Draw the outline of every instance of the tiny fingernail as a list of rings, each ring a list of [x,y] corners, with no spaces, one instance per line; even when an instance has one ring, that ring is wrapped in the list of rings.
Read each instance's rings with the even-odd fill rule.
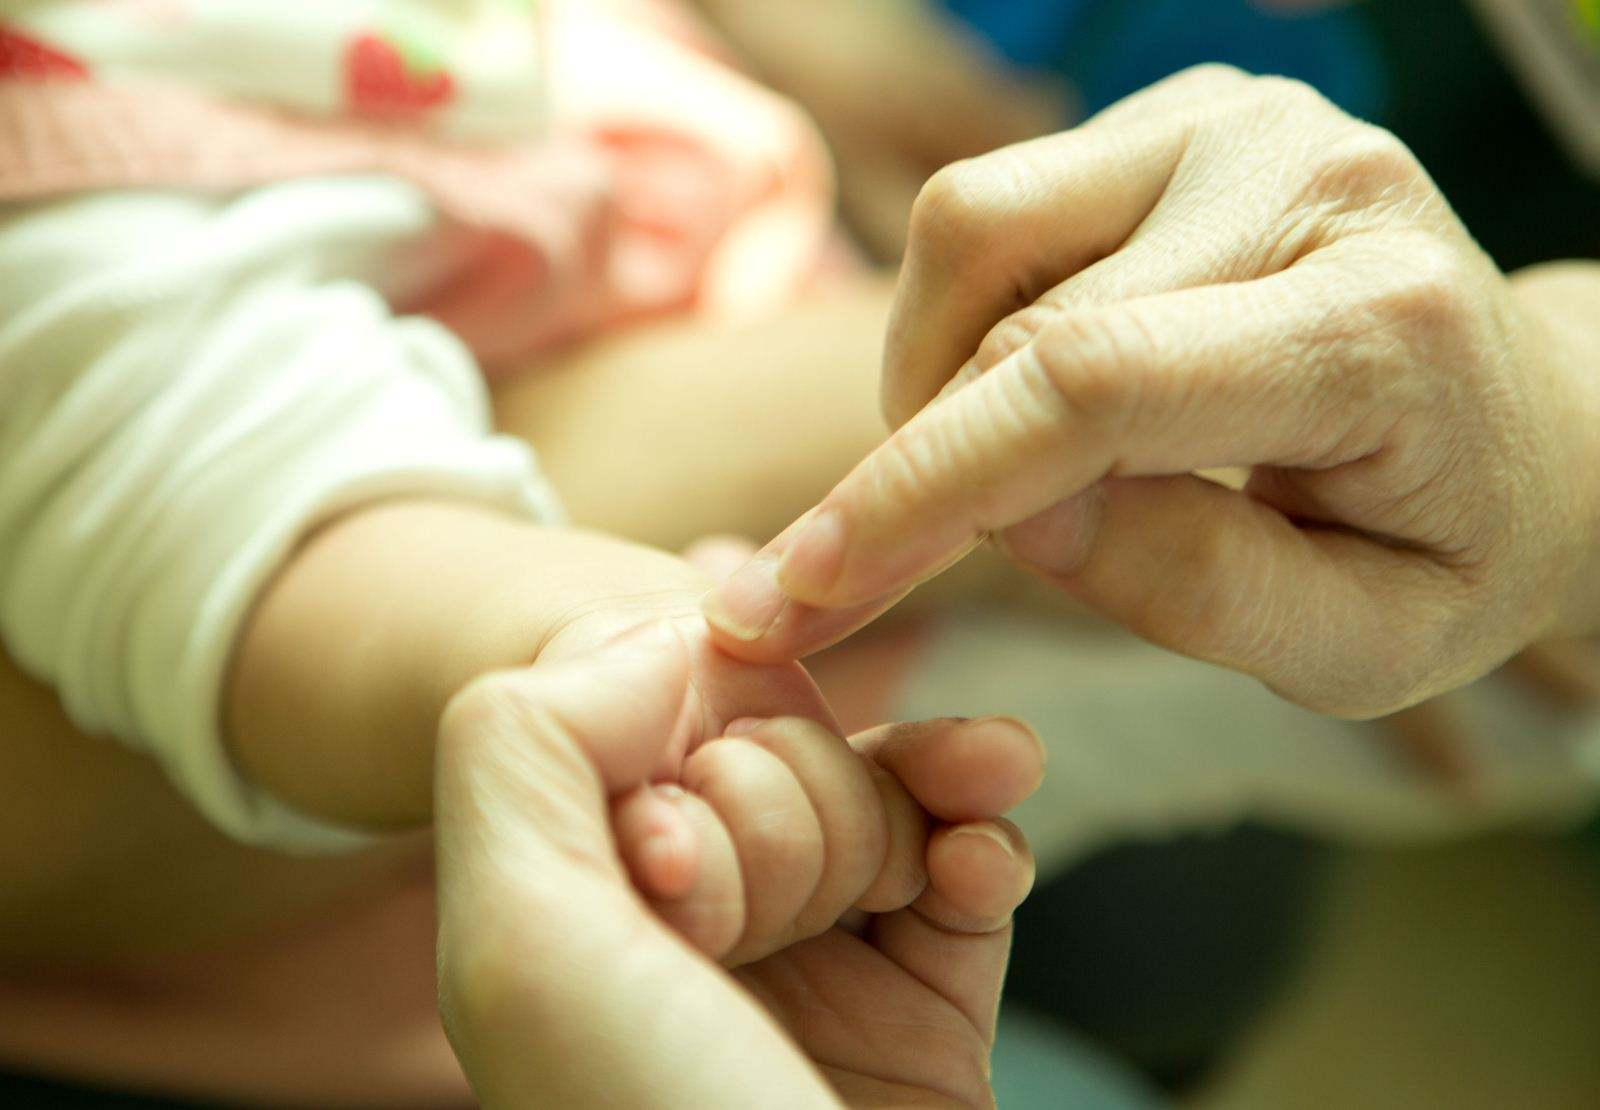
[[[669,802],[675,802],[684,796],[685,792],[682,787],[675,783],[664,782],[656,784],[654,788],[660,797]]]
[[[757,641],[773,627],[788,600],[778,585],[777,561],[771,554],[761,554],[732,576],[711,589],[703,596],[701,604],[703,615],[712,625],[740,641]]]
[[[1008,857],[1013,857],[1017,854],[1015,848],[1008,837],[1000,829],[988,824],[971,824],[954,828],[950,835],[954,837],[982,837],[991,841],[1000,846]]]
[[[843,569],[846,545],[845,522],[838,510],[830,508],[814,512],[793,535],[777,568],[777,578],[785,592],[791,596],[820,599],[837,583]]]
[[[739,737],[751,735],[766,723],[766,719],[754,717],[743,717],[730,722],[723,731],[724,737]]]

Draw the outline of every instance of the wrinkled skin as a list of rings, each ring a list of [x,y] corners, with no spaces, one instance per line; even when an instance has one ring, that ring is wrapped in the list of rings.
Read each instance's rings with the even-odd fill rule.
[[[1538,639],[1600,628],[1600,377],[1574,301],[1572,266],[1505,278],[1477,247],[1410,152],[1390,134],[1347,117],[1304,85],[1211,66],[1176,76],[1111,108],[1083,127],[942,170],[920,195],[888,343],[883,402],[898,432],[787,533],[708,598],[707,611],[726,650],[752,660],[797,657],[858,627],[991,534],[1021,564],[1155,643],[1252,674],[1297,703],[1342,716],[1379,716],[1468,682]],[[1242,492],[1205,480],[1194,472],[1227,467],[1249,472]]]

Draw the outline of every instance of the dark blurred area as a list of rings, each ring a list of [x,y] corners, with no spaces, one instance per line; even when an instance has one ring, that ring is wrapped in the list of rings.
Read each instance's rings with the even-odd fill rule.
[[[1462,0],[1378,0],[1311,11],[1269,11],[1252,0],[947,0],[947,6],[1015,65],[1063,77],[1090,113],[1187,66],[1215,61],[1306,80],[1348,111],[1394,130],[1417,153],[1480,241],[1506,270],[1561,257],[1592,256],[1600,249],[1600,189],[1566,159],[1499,52]]]

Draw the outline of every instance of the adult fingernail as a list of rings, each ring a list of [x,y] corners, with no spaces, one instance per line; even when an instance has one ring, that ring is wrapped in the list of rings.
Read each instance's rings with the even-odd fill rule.
[[[955,838],[980,837],[999,845],[1008,857],[1016,857],[1016,848],[1001,830],[990,824],[969,824],[952,829],[950,836]]]
[[[1048,762],[1049,751],[1038,731],[1027,722],[1009,715],[992,714],[976,719],[976,723],[997,725],[1011,729],[1027,738],[1035,749],[1039,757],[1041,768]]]
[[[707,592],[701,602],[702,613],[709,623],[734,638],[743,641],[757,641],[772,628],[788,600],[778,584],[778,559],[764,552],[739,571]]]
[[[836,584],[843,569],[846,546],[846,532],[843,518],[838,510],[831,508],[813,512],[790,539],[777,569],[778,580],[787,594],[804,598],[821,598]]]

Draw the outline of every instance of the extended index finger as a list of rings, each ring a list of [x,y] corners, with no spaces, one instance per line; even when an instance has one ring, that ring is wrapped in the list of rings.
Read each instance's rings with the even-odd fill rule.
[[[848,612],[877,609],[960,558],[991,532],[1007,528],[1106,479],[1175,475],[1226,466],[1333,467],[1376,451],[1392,423],[1427,399],[1425,382],[1394,377],[1383,358],[1371,358],[1414,302],[1405,283],[1428,275],[1396,276],[1392,297],[1362,285],[1361,244],[1352,244],[1258,281],[1191,289],[1104,306],[1064,309],[1058,321],[997,367],[918,415],[856,467],[806,519],[706,600],[705,610],[729,650],[746,658],[763,658],[776,647],[806,649],[805,620],[839,622]],[[1364,297],[1370,305],[1367,345],[1345,360],[1340,308]],[[1386,420],[1369,419],[1381,402]]]

